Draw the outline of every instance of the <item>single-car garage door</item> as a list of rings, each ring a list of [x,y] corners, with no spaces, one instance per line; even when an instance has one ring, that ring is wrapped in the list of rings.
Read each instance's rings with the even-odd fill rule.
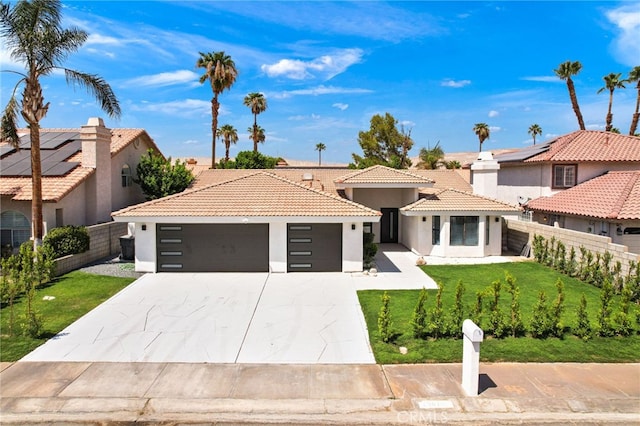
[[[288,272],[312,271],[317,272],[342,272],[342,223],[320,224],[314,223],[312,224],[288,224],[287,229],[287,268]]]
[[[157,242],[157,272],[269,272],[269,224],[157,224],[156,230]]]

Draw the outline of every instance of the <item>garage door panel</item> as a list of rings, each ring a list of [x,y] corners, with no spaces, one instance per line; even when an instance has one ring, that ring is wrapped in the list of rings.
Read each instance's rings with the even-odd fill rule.
[[[288,224],[287,245],[288,272],[312,271],[317,272],[334,272],[342,270],[342,224],[317,224]]]
[[[170,225],[158,224],[157,229],[157,249],[158,271],[211,272],[269,272],[269,232],[268,224],[193,224]]]

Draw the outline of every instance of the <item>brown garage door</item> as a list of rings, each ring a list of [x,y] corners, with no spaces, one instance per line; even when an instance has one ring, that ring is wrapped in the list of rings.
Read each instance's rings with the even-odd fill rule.
[[[157,272],[269,272],[269,229],[268,224],[157,224],[156,228],[157,244]]]
[[[337,272],[342,271],[342,223],[320,224],[315,223],[311,224],[288,224],[288,266],[287,268],[288,272],[301,272],[305,271],[322,272]]]

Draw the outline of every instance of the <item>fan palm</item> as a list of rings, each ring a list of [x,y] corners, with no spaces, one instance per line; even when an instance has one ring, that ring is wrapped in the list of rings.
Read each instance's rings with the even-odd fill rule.
[[[489,126],[485,123],[476,123],[472,129],[474,133],[478,136],[479,140],[479,151],[482,151],[482,145],[485,140],[490,138],[490,131]]]
[[[61,65],[68,55],[75,52],[84,44],[88,37],[86,32],[74,27],[68,28],[61,28],[61,2],[56,0],[20,0],[12,6],[4,3],[0,4],[0,34],[6,47],[15,61],[25,65],[24,71],[9,71],[20,77],[13,90],[2,116],[2,139],[17,147],[19,143],[17,129],[18,113],[24,119],[29,129],[31,144],[32,196],[32,229],[34,246],[41,245],[43,234],[42,198],[42,176],[40,146],[40,121],[46,116],[50,104],[44,102],[40,78],[48,76],[60,69],[64,72],[67,83],[85,88],[100,104],[102,109],[111,117],[119,117],[121,112],[118,100],[111,88],[101,77],[66,68]],[[24,85],[21,101],[16,100],[16,93],[21,85]]]
[[[578,121],[579,126],[581,130],[585,130],[585,124],[580,110],[575,91],[575,87],[571,76],[577,75],[580,71],[583,65],[578,61],[573,62],[567,61],[560,64],[558,68],[554,70],[555,74],[561,79],[566,81],[569,94],[573,109]]]
[[[533,140],[533,145],[537,144],[536,143],[536,138],[537,136],[542,134],[542,130],[540,126],[537,124],[533,124],[529,127],[528,131],[528,135],[529,134],[532,136]]]
[[[629,72],[629,78],[625,81],[632,83],[637,82],[636,89],[637,87],[637,97],[636,102],[635,111],[632,117],[632,120],[629,132],[629,135],[635,135],[635,134],[640,116],[640,66],[636,66]]]
[[[225,145],[225,162],[229,162],[229,152],[231,144],[236,144],[238,140],[238,136],[237,131],[232,125],[228,124],[223,124],[218,130],[218,136],[222,138]]]
[[[603,77],[603,79],[605,82],[605,86],[599,89],[596,93],[600,93],[606,90],[610,91],[609,92],[609,96],[608,111],[606,117],[606,124],[605,131],[611,131],[612,127],[612,117],[613,119],[612,109],[613,95],[616,88],[625,88],[624,84],[626,80],[621,79],[622,73],[611,73]]]
[[[263,94],[256,92],[252,92],[245,96],[244,101],[244,105],[250,108],[252,113],[254,116],[254,121],[253,128],[251,131],[253,135],[252,139],[254,143],[254,152],[257,152],[257,144],[259,139],[257,135],[258,130],[257,121],[257,115],[263,112],[267,109],[267,101]],[[262,141],[264,141],[264,137]]]
[[[265,142],[266,138],[264,130],[261,126],[254,125],[253,127],[249,127],[247,128],[247,132],[249,132],[249,139],[253,140],[254,146],[255,147],[257,147],[257,144]],[[254,152],[257,152],[257,149],[254,149]]]
[[[204,74],[198,79],[202,85],[205,81],[209,81],[213,93],[213,97],[211,101],[212,123],[212,159],[211,168],[215,168],[215,142],[217,131],[219,108],[220,105],[218,99],[219,95],[230,88],[235,82],[238,73],[234,62],[230,56],[226,55],[224,51],[207,53],[199,52],[200,56],[196,63],[196,67],[205,69]]]
[[[321,152],[324,150],[326,150],[326,146],[325,144],[320,142],[321,143],[317,143],[315,147],[315,150],[317,150],[319,154],[319,166],[321,166]]]
[[[420,169],[437,169],[440,164],[444,164],[444,152],[440,146],[439,147],[439,142],[432,148],[421,148],[419,155],[420,162],[416,165]]]

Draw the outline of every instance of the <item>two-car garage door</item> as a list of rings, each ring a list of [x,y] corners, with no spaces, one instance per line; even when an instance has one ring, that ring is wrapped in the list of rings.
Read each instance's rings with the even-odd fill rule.
[[[157,224],[156,229],[157,272],[269,272],[269,224]],[[342,223],[323,224],[287,224],[287,271],[292,272],[312,271],[319,272],[342,271]]]

